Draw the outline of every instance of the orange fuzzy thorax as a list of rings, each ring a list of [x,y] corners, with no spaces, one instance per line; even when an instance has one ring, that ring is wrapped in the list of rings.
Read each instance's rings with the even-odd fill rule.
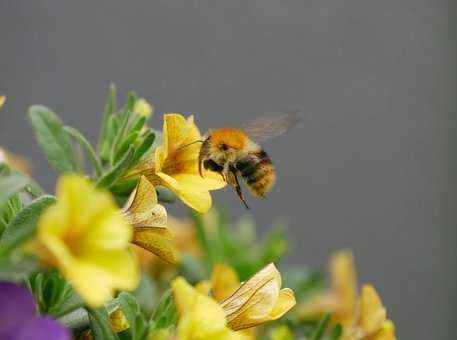
[[[211,139],[211,143],[217,148],[224,144],[229,147],[234,149],[239,150],[243,149],[250,141],[246,134],[242,130],[231,128],[221,128],[210,131]]]

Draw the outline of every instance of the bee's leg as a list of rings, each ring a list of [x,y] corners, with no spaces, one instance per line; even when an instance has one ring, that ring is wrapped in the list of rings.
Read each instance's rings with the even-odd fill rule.
[[[249,207],[245,200],[243,196],[239,182],[237,177],[236,172],[234,169],[230,169],[230,170],[227,174],[228,183],[233,186],[238,196],[243,203],[248,210],[249,208]]]

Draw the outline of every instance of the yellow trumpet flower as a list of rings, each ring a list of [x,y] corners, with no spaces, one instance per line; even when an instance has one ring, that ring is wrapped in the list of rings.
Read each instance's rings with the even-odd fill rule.
[[[170,263],[177,263],[177,255],[173,243],[173,235],[167,227],[167,214],[165,208],[159,204],[154,186],[142,175],[138,184],[134,191],[132,192],[128,201],[123,208],[121,212],[126,221],[133,227],[133,236],[131,242],[149,251],[164,260]]]
[[[198,157],[201,145],[199,143],[191,144],[202,139],[200,132],[194,122],[193,116],[189,116],[186,120],[181,114],[173,113],[164,114],[164,121],[162,138],[163,138],[162,144],[156,148],[154,156],[144,161],[129,173],[127,177],[144,174],[153,185],[162,185],[168,188],[172,191],[186,204],[200,213],[206,213],[210,208],[212,203],[209,191],[223,188],[226,184],[219,174],[206,170],[201,177],[198,170]]]
[[[136,259],[129,250],[129,245],[132,235],[132,228],[122,217],[111,195],[107,192],[95,189],[87,179],[80,175],[72,174],[66,174],[59,178],[57,185],[57,201],[43,213],[38,222],[38,239],[47,251],[53,262],[86,302],[93,307],[101,306],[109,300],[117,289],[132,290],[136,287],[139,281],[139,270]]]
[[[296,302],[293,291],[288,288],[281,289],[281,275],[272,263],[265,267],[244,283],[230,296],[220,303],[227,317],[227,323],[230,328],[234,330],[239,330],[256,326],[265,322],[278,319],[295,306]]]
[[[386,311],[376,290],[370,285],[364,285],[362,288],[358,306],[356,314],[354,316],[354,322],[352,326],[344,330],[343,340],[396,340],[394,323],[386,317]]]
[[[189,284],[181,276],[172,281],[171,285],[179,317],[177,330],[178,334],[177,339],[180,340],[240,340],[245,339],[245,335],[230,330],[227,326],[224,311],[218,303],[206,295],[199,292]]]
[[[353,255],[349,250],[336,252],[330,259],[330,266],[331,288],[327,291],[319,295],[301,307],[300,316],[305,317],[322,315],[329,312],[332,313],[332,323],[341,323],[344,331],[343,340],[395,340],[395,329],[392,321],[386,319],[386,312],[377,293],[373,287],[368,285],[363,286],[360,297],[357,296],[357,278],[354,264]]]

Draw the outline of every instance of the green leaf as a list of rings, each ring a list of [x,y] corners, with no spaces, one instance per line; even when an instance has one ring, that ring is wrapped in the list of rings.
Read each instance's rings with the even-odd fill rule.
[[[330,335],[329,340],[339,340],[341,338],[343,331],[343,329],[341,325],[339,324],[337,324],[333,329]]]
[[[118,336],[113,330],[110,323],[109,316],[105,308],[104,307],[99,309],[95,309],[87,308],[89,316],[89,321],[91,329],[93,334],[94,340],[119,340]]]
[[[103,118],[100,133],[99,139],[97,145],[97,149],[100,154],[105,146],[107,142],[107,138],[109,130],[109,126],[108,122],[110,117],[116,110],[116,101],[117,93],[115,85],[111,83],[107,99],[105,106]]]
[[[136,132],[130,133],[129,134],[125,140],[123,141],[121,145],[116,152],[114,159],[114,160],[116,163],[119,159],[126,151],[130,146],[132,146],[138,137],[139,134],[137,130]]]
[[[98,177],[102,172],[102,168],[101,163],[97,155],[91,145],[89,141],[77,130],[71,127],[65,125],[64,129],[67,133],[78,141],[81,146],[86,152],[89,157],[89,158]]]
[[[31,183],[28,177],[18,173],[12,173],[8,175],[0,178],[0,208],[4,206],[13,195],[27,187]]]
[[[330,314],[325,314],[327,315],[323,316],[319,322],[310,338],[310,340],[318,340],[322,339],[322,337],[325,331],[330,320],[331,316]]]
[[[140,340],[144,338],[147,332],[147,324],[141,312],[140,307],[137,301],[133,295],[129,293],[125,292],[121,292],[118,297],[118,301],[130,327],[128,331],[131,335],[131,338],[135,340]]]
[[[63,124],[59,117],[49,109],[43,106],[36,105],[29,108],[28,115],[36,137],[38,142],[52,166],[59,172],[73,172],[77,170],[77,165],[75,161],[75,156],[71,145],[68,136],[63,129]]]
[[[164,292],[156,307],[152,316],[151,320],[154,324],[154,329],[160,329],[167,328],[176,324],[177,318],[177,313],[176,306],[174,302],[172,294],[171,289]]]
[[[134,151],[131,146],[128,150],[115,166],[109,171],[100,177],[97,182],[96,185],[97,188],[108,188],[112,186],[124,173],[128,168],[134,155]]]
[[[74,331],[81,331],[87,329],[89,326],[89,315],[85,308],[79,308],[59,318],[58,321],[62,323],[65,327]]]
[[[55,197],[47,195],[36,199],[31,203],[20,211],[12,221],[8,225],[4,232],[1,240],[0,241],[0,256],[8,254],[13,250],[21,243],[32,237],[35,234],[38,220],[44,210],[51,204],[55,202]]]
[[[144,136],[143,140],[136,150],[134,156],[132,160],[132,166],[135,166],[140,160],[146,152],[148,152],[153,144],[155,139],[155,134],[152,129],[148,129]]]

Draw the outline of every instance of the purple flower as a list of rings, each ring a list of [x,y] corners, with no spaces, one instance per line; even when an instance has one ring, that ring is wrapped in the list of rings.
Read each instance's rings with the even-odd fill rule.
[[[7,282],[0,282],[0,340],[70,340],[69,333],[61,324],[49,317],[38,317],[35,311],[34,300],[31,293],[25,288],[15,284]]]

